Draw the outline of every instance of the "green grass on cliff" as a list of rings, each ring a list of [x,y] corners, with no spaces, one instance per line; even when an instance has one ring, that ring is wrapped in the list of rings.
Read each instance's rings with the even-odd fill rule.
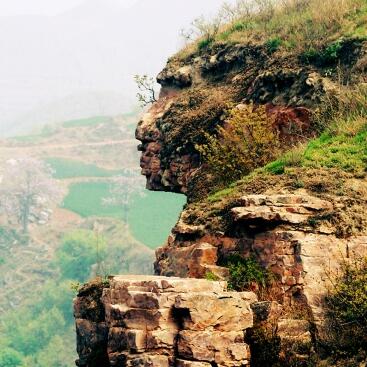
[[[334,124],[317,138],[311,140],[307,143],[299,146],[292,149],[276,160],[263,167],[256,170],[241,180],[234,182],[224,189],[210,195],[208,199],[211,202],[215,202],[225,197],[229,197],[236,193],[238,186],[245,181],[249,181],[255,177],[269,174],[280,175],[286,172],[287,168],[309,168],[336,169],[353,174],[357,177],[365,177],[367,174],[367,122],[365,118],[360,118],[341,123]]]
[[[367,123],[364,117],[360,119],[349,121],[349,125],[345,123],[331,126],[320,137],[313,139],[303,148],[298,147],[292,150],[279,159],[269,164],[265,167],[265,171],[277,174],[281,174],[288,167],[325,168],[334,168],[360,176],[364,176],[367,172]]]
[[[153,192],[147,191],[144,197],[137,196],[132,201],[129,212],[129,226],[134,237],[139,241],[152,248],[162,245],[167,238],[169,229],[173,227],[178,219],[178,215],[185,201],[185,197],[181,195],[159,192]],[[115,205],[108,206],[104,205],[102,199],[110,196],[110,184],[107,182],[84,182],[72,184],[63,205],[63,207],[74,212],[85,218],[94,216],[103,217],[111,217],[123,220],[124,216],[123,208],[119,206]]]
[[[333,44],[342,37],[367,38],[367,0],[313,0],[307,1],[297,0],[279,1],[271,0],[265,1],[253,0],[251,1],[240,1],[238,6],[226,6],[214,21],[196,23],[197,33],[202,34],[200,38],[180,52],[178,56],[183,58],[199,50],[203,50],[217,43],[231,44],[252,42],[265,45],[271,53],[281,49],[285,51],[290,50],[302,54],[315,56],[320,52],[324,52],[329,46],[330,56],[333,56],[335,49]]]
[[[351,136],[344,134],[333,136],[329,132],[325,133],[319,138],[309,143],[304,153],[304,157],[302,165],[306,167],[317,167],[338,168],[348,172],[359,173],[363,174],[366,170],[367,166],[367,123],[360,132],[353,136]]]

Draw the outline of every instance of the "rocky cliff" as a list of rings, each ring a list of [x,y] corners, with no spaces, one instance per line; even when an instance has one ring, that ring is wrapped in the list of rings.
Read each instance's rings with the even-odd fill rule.
[[[321,116],[329,115],[343,97],[343,89],[358,90],[367,86],[367,41],[351,37],[338,42],[337,52],[327,59],[305,58],[291,52],[276,52],[260,42],[217,43],[184,56],[172,57],[157,79],[162,87],[159,100],[154,103],[139,123],[135,134],[140,143],[142,173],[146,176],[148,189],[184,193],[188,202],[165,245],[156,251],[155,271],[158,278],[112,278],[93,298],[102,314],[96,318],[87,311],[92,306],[82,290],[76,302],[76,310],[80,366],[93,366],[93,351],[102,351],[104,365],[165,366],[309,366],[324,331],[324,298],[330,284],[329,274],[339,268],[340,262],[357,254],[367,254],[367,222],[366,137],[358,135],[362,149],[350,154],[355,157],[340,164],[337,155],[329,157],[329,152],[339,154],[339,147],[330,147],[329,136],[321,135],[326,126],[320,128]],[[212,137],[219,139],[218,128],[229,129],[228,112],[246,108],[264,110],[279,144],[279,159],[259,165],[237,180],[223,184],[210,169],[200,149]],[[247,283],[245,288],[257,293],[225,292],[222,281],[231,281],[232,258],[249,260],[268,275],[262,286],[255,281]],[[342,132],[352,137],[352,126]],[[194,278],[212,279],[212,283]],[[362,131],[366,122],[362,117]]]
[[[206,170],[196,146],[205,140],[205,133],[215,133],[215,128],[224,123],[227,105],[252,103],[265,106],[285,144],[316,135],[311,116],[329,100],[338,96],[341,86],[336,74],[326,72],[330,67],[302,63],[297,57],[274,57],[265,47],[249,45],[218,46],[205,53],[194,55],[184,60],[172,59],[157,78],[162,86],[161,97],[140,122],[136,133],[142,153],[141,166],[150,189],[182,192],[188,196],[189,205],[185,208],[166,245],[157,251],[156,274],[185,277],[204,277],[209,271],[221,278],[226,278],[226,268],[221,266],[229,255],[235,253],[245,257],[254,257],[277,277],[273,288],[277,301],[292,303],[292,299],[305,299],[318,315],[323,273],[328,265],[336,266],[341,254],[346,257],[353,252],[361,253],[367,249],[366,182],[363,174],[358,177],[342,170],[321,167],[317,169],[296,167],[279,174],[260,173],[238,182],[229,194],[207,197],[213,189],[213,178]],[[338,65],[349,71],[344,83],[358,85],[366,80],[365,66],[367,43],[356,40],[347,40],[343,44]]]
[[[245,330],[252,328],[254,316],[251,307],[257,301],[256,295],[250,292],[226,292],[226,283],[201,280],[146,276],[121,276],[110,278],[109,284],[92,283],[82,289],[75,303],[79,359],[78,366],[160,366],[203,367],[215,365],[232,366],[248,366],[250,356],[249,347],[245,340]],[[90,301],[97,298],[96,293],[100,299],[95,303]]]

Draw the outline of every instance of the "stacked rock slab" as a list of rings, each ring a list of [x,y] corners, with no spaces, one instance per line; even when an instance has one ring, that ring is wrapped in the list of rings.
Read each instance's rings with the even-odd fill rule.
[[[301,297],[312,311],[315,322],[320,323],[323,319],[323,298],[329,286],[329,280],[325,273],[327,269],[337,269],[342,258],[347,258],[350,254],[367,254],[367,236],[363,235],[342,238],[338,237],[336,228],[329,222],[320,220],[316,228],[311,224],[335,211],[340,203],[335,199],[328,201],[302,192],[298,194],[247,195],[237,200],[235,206],[228,211],[231,218],[230,225],[220,233],[211,233],[209,226],[190,224],[190,212],[184,210],[165,247],[157,249],[156,274],[186,277],[203,277],[210,271],[220,278],[225,279],[228,271],[226,267],[220,267],[218,259],[224,259],[233,253],[237,253],[246,258],[253,256],[263,266],[277,277],[273,285],[272,293],[281,304],[290,304]]]
[[[92,302],[90,297],[86,297],[86,289],[80,292],[74,304],[77,329],[79,358],[77,365],[83,367],[125,366],[130,367],[203,367],[208,366],[235,367],[248,366],[250,358],[249,348],[244,339],[246,330],[253,326],[253,313],[250,305],[256,301],[256,295],[250,292],[226,292],[226,282],[213,282],[202,279],[186,279],[151,276],[117,276],[110,279],[109,284],[102,286],[102,292],[93,292],[97,298]],[[102,309],[99,313],[99,319],[95,319],[95,313],[87,310],[98,308],[98,303]],[[96,331],[102,329],[104,333],[99,333],[96,341]]]

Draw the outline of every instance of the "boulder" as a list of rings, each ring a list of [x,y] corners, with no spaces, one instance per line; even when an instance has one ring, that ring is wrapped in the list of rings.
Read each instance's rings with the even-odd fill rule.
[[[187,310],[186,315],[183,311],[183,329],[194,331],[210,330],[221,331],[239,331],[244,330],[253,326],[253,317],[250,306],[250,303],[257,301],[256,296],[252,293],[248,292],[240,293],[233,292],[217,293],[196,293],[177,295],[174,307],[178,310]]]
[[[250,353],[248,345],[244,341],[244,336],[243,332],[238,332],[234,331],[230,332],[208,331],[196,332],[197,331],[184,330],[179,333],[178,344],[178,353],[179,357],[200,361],[209,362],[228,367],[243,366],[247,364],[250,357]]]
[[[195,279],[170,278],[159,276],[118,276],[110,278],[108,284],[95,282],[83,287],[75,302],[75,315],[79,317],[76,321],[78,339],[79,365],[85,367],[97,367],[93,360],[99,360],[99,367],[109,366],[140,366],[155,367],[174,366],[175,360],[179,357],[178,366],[207,367],[210,360],[220,366],[242,366],[247,364],[249,359],[248,347],[244,341],[244,332],[253,325],[253,314],[250,304],[257,301],[255,294],[248,292],[238,293],[225,291],[227,286],[226,282]],[[206,349],[211,359],[205,359],[206,354],[201,348]]]

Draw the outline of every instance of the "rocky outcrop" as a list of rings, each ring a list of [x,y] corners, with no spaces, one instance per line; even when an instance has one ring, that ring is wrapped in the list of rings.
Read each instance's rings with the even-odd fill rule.
[[[173,191],[187,194],[189,201],[193,200],[208,191],[211,181],[198,171],[203,166],[195,145],[202,143],[204,132],[213,133],[216,127],[223,124],[228,106],[233,105],[252,103],[256,105],[265,105],[268,115],[272,117],[279,132],[285,137],[284,142],[294,142],[313,133],[310,124],[311,113],[326,99],[328,103],[338,94],[340,78],[336,73],[330,73],[330,65],[321,66],[303,62],[297,57],[288,55],[274,58],[266,46],[251,44],[240,45],[220,45],[185,59],[171,58],[166,67],[159,75],[157,79],[162,86],[160,99],[143,117],[136,130],[136,138],[142,142],[139,148],[142,152],[141,162],[142,172],[147,178],[147,187],[152,190]],[[359,40],[348,42],[348,50],[354,57],[339,60],[340,67],[351,69],[345,82],[350,84],[365,80],[360,72],[364,64],[364,49]]]
[[[302,299],[312,310],[315,321],[322,319],[322,300],[329,285],[326,273],[327,269],[336,269],[342,256],[346,258],[352,253],[367,254],[367,236],[352,236],[344,239],[337,236],[335,227],[325,220],[324,224],[321,218],[327,218],[334,210],[335,203],[330,197],[330,201],[306,194],[288,194],[270,195],[245,195],[236,200],[233,208],[228,208],[228,223],[223,232],[214,231],[204,225],[192,225],[186,223],[190,217],[190,212],[184,212],[170,237],[167,245],[157,251],[156,272],[163,275],[203,278],[209,272],[225,279],[229,269],[219,265],[233,252],[246,258],[254,256],[261,265],[275,275],[271,293],[280,303],[291,304],[296,300]],[[315,224],[319,219],[321,223],[316,228]]]
[[[328,65],[311,64],[286,53],[274,58],[265,45],[223,45],[219,44],[184,59],[173,57],[157,78],[162,87],[159,99],[141,119],[135,134],[140,142],[142,174],[147,177],[147,189],[183,193],[188,197],[188,203],[164,246],[156,251],[155,271],[158,277],[112,277],[107,284],[83,288],[75,301],[75,314],[77,322],[79,366],[175,366],[182,367],[267,366],[278,365],[307,366],[314,349],[323,316],[322,300],[328,288],[327,269],[337,270],[341,258],[348,258],[353,253],[367,254],[367,186],[365,180],[357,180],[341,170],[311,169],[294,169],[281,175],[253,175],[210,197],[215,179],[206,169],[196,146],[205,143],[206,134],[215,134],[219,125],[226,128],[228,109],[238,109],[249,104],[264,106],[282,145],[286,148],[315,135],[312,117],[325,100],[332,103],[340,88],[340,75]],[[253,259],[272,275],[272,283],[267,286],[265,298],[258,302],[253,292],[227,292],[225,280],[231,275],[225,261],[235,254],[243,259]],[[366,81],[360,70],[365,70],[365,41],[353,40],[347,44],[352,56],[338,59],[339,68],[349,70],[342,82],[350,85]],[[213,282],[201,279],[206,277],[222,280]]]
[[[248,292],[226,292],[226,283],[202,280],[144,276],[117,276],[110,279],[108,284],[95,282],[81,289],[75,302],[74,311],[76,319],[79,359],[76,365],[86,367],[125,366],[147,366],[154,367],[177,366],[198,367],[210,366],[237,367],[249,365],[250,351],[245,341],[245,331],[253,327],[253,312],[251,307],[257,300],[255,294]]]
[[[205,143],[205,134],[213,134],[218,126],[226,127],[226,112],[229,106],[240,108],[246,104],[263,105],[267,114],[271,119],[284,147],[289,147],[315,134],[313,115],[325,101],[332,103],[340,88],[340,80],[326,65],[311,65],[289,55],[274,59],[262,45],[235,45],[223,47],[219,45],[186,59],[172,58],[157,79],[162,86],[161,96],[139,123],[135,136],[143,143],[138,147],[142,151],[141,166],[149,189],[185,193],[188,203],[165,245],[156,251],[155,273],[160,275],[196,278],[212,277],[225,280],[230,276],[225,260],[235,253],[244,259],[253,258],[275,278],[267,290],[270,301],[274,300],[286,307],[299,307],[306,310],[300,320],[293,320],[290,314],[278,316],[274,322],[268,319],[258,323],[259,328],[274,330],[269,325],[278,325],[280,341],[276,348],[278,357],[289,362],[298,355],[301,359],[311,355],[316,327],[321,334],[320,326],[324,317],[323,300],[330,286],[327,270],[337,271],[341,259],[348,259],[350,254],[367,254],[367,218],[365,214],[367,187],[363,181],[357,181],[345,173],[323,170],[300,170],[275,178],[248,179],[248,183],[227,190],[239,193],[218,199],[208,198],[215,178],[208,174],[197,150],[197,144]],[[365,81],[360,72],[365,56],[364,46],[358,41],[350,41],[347,49],[353,49],[353,57],[339,59],[340,67],[350,70],[343,82],[351,84]],[[310,321],[314,333],[310,335]]]

